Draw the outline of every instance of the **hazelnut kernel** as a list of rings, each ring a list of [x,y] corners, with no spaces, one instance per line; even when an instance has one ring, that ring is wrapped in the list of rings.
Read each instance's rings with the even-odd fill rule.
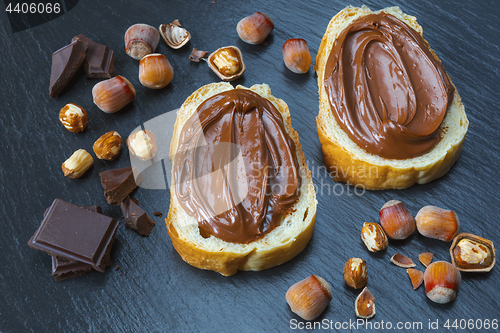
[[[72,178],[79,178],[91,167],[93,163],[93,159],[91,155],[87,151],[83,149],[79,149],[72,154],[71,157],[66,160],[62,165],[62,170],[65,176]]]
[[[226,76],[231,75],[237,73],[240,67],[239,54],[233,49],[229,48],[225,48],[220,50],[214,55],[212,60],[214,64],[221,73]]]
[[[344,267],[344,279],[347,285],[353,288],[358,289],[363,287],[367,284],[368,278],[368,273],[366,261],[360,258],[350,258],[346,263]]]
[[[84,130],[87,124],[87,112],[81,107],[73,103],[69,103],[62,108],[59,113],[59,119],[60,121],[66,129],[74,133],[81,132]]]
[[[157,151],[157,147],[156,140],[154,133],[148,130],[140,130],[133,133],[128,137],[127,141],[127,145],[131,153],[136,156],[140,159],[145,161],[150,159],[154,157]]]
[[[122,139],[118,132],[114,131],[111,131],[106,133],[96,140],[93,146],[94,152],[99,159],[108,160],[114,160],[118,156],[121,149],[122,143]]]

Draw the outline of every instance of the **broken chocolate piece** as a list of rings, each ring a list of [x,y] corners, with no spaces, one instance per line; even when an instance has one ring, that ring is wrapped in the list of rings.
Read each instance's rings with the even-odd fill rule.
[[[125,227],[136,231],[142,236],[149,236],[152,229],[155,225],[155,222],[151,220],[144,210],[139,207],[134,201],[127,197],[121,204],[122,213],[125,219]]]
[[[104,189],[105,196],[108,203],[118,205],[137,187],[134,177],[132,167],[128,167],[126,168],[116,169],[104,171],[100,173],[101,182]]]
[[[66,258],[58,258],[52,255],[52,274],[56,282],[71,278],[77,277],[85,274],[91,272],[95,271],[92,265],[84,263],[74,260]],[[102,214],[102,207],[95,205],[84,207],[84,208],[92,212]],[[111,246],[110,246],[106,255],[108,263],[106,266],[107,267],[111,265],[111,259],[110,254]],[[50,207],[45,210],[44,216],[46,215]]]
[[[158,217],[160,217],[164,214],[162,212],[156,211],[158,212],[154,212],[153,214]]]
[[[84,275],[84,274],[95,271],[94,267],[92,265],[74,260],[60,257],[52,256],[52,275],[56,281],[60,281]],[[111,265],[110,246],[106,254],[106,261],[105,269]]]
[[[58,96],[70,81],[80,67],[84,60],[86,55],[87,43],[79,40],[75,40],[70,44],[54,52],[52,56],[52,63],[49,90],[50,97],[54,98]]]
[[[102,208],[100,206],[96,205],[92,205],[84,207],[86,209],[92,212],[99,213],[99,214],[103,214]]]
[[[84,275],[84,274],[95,271],[94,267],[92,265],[74,260],[65,258],[59,258],[52,255],[52,275],[56,281],[60,281]],[[109,267],[111,264],[111,258],[108,253],[105,267]]]
[[[109,49],[106,45],[102,45],[95,42],[89,39],[82,34],[80,34],[74,37],[73,37],[72,41],[79,40],[85,42],[88,46],[84,63],[84,67],[85,73],[87,78],[111,78],[116,76],[115,63],[115,56],[113,51]]]
[[[77,277],[96,270],[92,265],[73,260],[62,258],[58,258],[52,255],[52,275],[56,281],[60,281],[71,278]]]
[[[208,52],[206,51],[197,50],[196,48],[193,48],[192,52],[189,58],[191,61],[195,62],[199,62],[201,59],[206,58],[207,58],[208,54]]]
[[[102,272],[109,263],[110,258],[109,254],[119,223],[118,221],[110,217],[97,213],[93,212],[60,199],[56,198],[44,217],[40,226],[27,244],[34,249],[42,250],[59,259],[70,259],[91,265],[95,269]]]

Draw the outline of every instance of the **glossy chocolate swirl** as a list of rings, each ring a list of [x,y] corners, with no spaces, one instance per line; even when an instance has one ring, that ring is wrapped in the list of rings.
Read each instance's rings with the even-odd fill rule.
[[[299,196],[301,181],[294,142],[286,132],[280,112],[267,100],[252,91],[241,89],[235,89],[215,95],[203,102],[183,126],[174,162],[173,170],[176,196],[183,209],[191,216],[197,219],[201,234],[205,236],[213,235],[225,241],[237,243],[248,243],[261,237],[278,226],[282,217]]]
[[[449,80],[441,63],[433,57],[426,43],[419,33],[394,16],[383,13],[364,16],[354,21],[340,33],[333,46],[326,65],[324,82],[333,114],[344,131],[362,148],[368,152],[389,159],[407,159],[422,155],[430,151],[440,140],[439,129],[454,95],[454,88]]]

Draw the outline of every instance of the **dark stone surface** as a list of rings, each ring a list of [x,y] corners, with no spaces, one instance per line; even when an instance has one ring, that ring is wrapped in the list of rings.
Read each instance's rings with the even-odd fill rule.
[[[323,162],[315,121],[318,105],[316,74],[311,69],[306,75],[296,75],[287,70],[282,59],[281,47],[288,38],[306,38],[314,58],[327,25],[331,18],[349,3],[344,1],[291,1],[232,2],[219,0],[187,1],[103,1],[86,0],[58,19],[24,31],[13,34],[6,14],[0,15],[0,42],[2,70],[0,108],[1,193],[0,274],[0,332],[231,332],[290,331],[290,319],[300,319],[290,311],[285,300],[285,291],[294,283],[312,274],[320,275],[331,283],[334,293],[332,302],[320,318],[340,323],[355,319],[353,305],[357,293],[344,285],[342,274],[344,263],[350,257],[362,257],[367,261],[369,272],[368,286],[376,299],[377,313],[372,323],[422,322],[425,329],[430,321],[439,320],[440,332],[448,319],[500,319],[498,307],[499,266],[486,274],[463,274],[462,286],[456,302],[445,305],[434,304],[426,298],[422,287],[414,292],[405,270],[390,264],[389,259],[395,252],[401,252],[416,261],[420,252],[433,251],[436,260],[449,260],[449,243],[427,239],[415,233],[408,241],[392,243],[384,253],[368,254],[359,236],[363,221],[378,221],[378,210],[389,199],[403,200],[414,215],[424,205],[431,204],[456,210],[462,222],[461,230],[489,238],[499,246],[500,234],[498,221],[500,214],[499,186],[500,140],[498,129],[500,46],[498,35],[500,3],[496,1],[364,1],[373,10],[397,4],[406,12],[417,17],[424,30],[424,36],[439,56],[462,97],[470,123],[461,158],[446,176],[431,183],[400,191],[367,192],[360,196],[352,195],[352,189],[317,171]],[[112,270],[55,283],[51,275],[51,257],[25,245],[40,223],[45,209],[57,197],[82,206],[99,203],[106,215],[120,218],[120,207],[106,204],[99,179],[99,171],[131,165],[126,145],[117,159],[111,162],[96,160],[93,167],[80,180],[63,177],[60,164],[76,150],[82,147],[91,152],[93,142],[104,133],[115,129],[125,138],[136,127],[148,120],[178,107],[198,87],[218,80],[205,63],[193,63],[188,59],[193,47],[210,52],[227,44],[238,46],[243,52],[248,71],[235,84],[269,83],[274,95],[287,101],[318,191],[318,208],[315,234],[306,249],[290,263],[262,272],[244,272],[228,278],[213,272],[199,270],[184,263],[172,247],[162,218],[152,217],[158,225],[147,239],[120,227],[112,251],[113,264],[121,266],[122,277]],[[91,88],[100,80],[86,79],[82,69],[57,99],[48,97],[51,55],[79,33],[115,51],[117,73],[129,79],[137,90],[137,99],[117,114],[104,114],[92,102]],[[164,89],[156,91],[141,87],[138,78],[138,62],[125,54],[123,36],[127,28],[134,23],[147,23],[156,26],[178,19],[192,35],[191,41],[181,50],[172,50],[161,40],[157,51],[166,55],[175,71],[174,80]],[[247,45],[238,38],[235,28],[238,20],[259,10],[273,17],[276,27],[264,46]],[[59,110],[69,101],[80,105],[88,111],[89,123],[84,133],[69,133],[58,121]],[[138,189],[134,195],[147,212],[168,211],[169,191]],[[351,5],[362,5],[362,1],[352,1]],[[337,193],[324,193],[328,187]]]

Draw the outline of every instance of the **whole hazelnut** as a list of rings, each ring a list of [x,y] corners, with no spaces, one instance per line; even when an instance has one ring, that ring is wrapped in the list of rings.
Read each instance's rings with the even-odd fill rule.
[[[459,218],[454,211],[440,208],[435,206],[425,206],[419,210],[415,218],[417,230],[424,236],[441,240],[448,242],[452,240],[458,233],[460,226]]]
[[[139,79],[142,85],[148,88],[155,89],[160,89],[168,85],[172,80],[174,75],[172,67],[169,62],[165,55],[156,53],[152,54],[148,54],[140,60],[139,67]]]
[[[267,14],[259,12],[257,12],[240,20],[237,25],[237,32],[240,38],[245,42],[251,44],[258,44],[262,43],[265,39],[271,32],[274,28],[274,24],[271,18]]]
[[[438,261],[430,264],[426,269],[424,275],[424,281],[426,294],[428,298],[437,303],[443,304],[455,300],[461,284],[461,275],[459,270],[453,265],[444,261]]]
[[[290,70],[295,73],[299,74],[303,74],[308,71],[312,61],[310,52],[307,43],[304,39],[300,38],[294,38],[286,41],[283,46],[282,50],[285,66]]]
[[[380,223],[389,238],[400,240],[405,239],[413,233],[415,229],[415,220],[403,202],[396,200],[392,200],[383,205],[383,206],[379,212]]]
[[[149,25],[145,24],[135,24],[130,27],[127,30],[124,37],[126,52],[128,55],[137,60],[141,59],[146,55],[154,52],[158,44],[160,39],[160,35],[157,29]]]
[[[286,300],[292,311],[305,320],[313,320],[320,316],[332,299],[332,290],[330,284],[322,278],[312,274],[310,277],[296,283],[290,287],[286,293]]]
[[[136,96],[136,91],[130,81],[119,75],[107,80],[101,81],[94,86],[92,90],[93,100],[96,105],[103,111],[107,113],[114,113],[118,111],[134,100]]]

